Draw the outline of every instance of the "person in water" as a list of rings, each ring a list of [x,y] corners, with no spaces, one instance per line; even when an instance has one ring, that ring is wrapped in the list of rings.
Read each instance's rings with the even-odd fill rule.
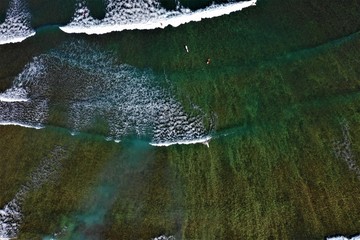
[[[189,53],[189,50],[187,45],[184,45],[184,47],[187,53]]]
[[[209,57],[206,62],[206,64],[210,64],[211,63],[211,59]]]

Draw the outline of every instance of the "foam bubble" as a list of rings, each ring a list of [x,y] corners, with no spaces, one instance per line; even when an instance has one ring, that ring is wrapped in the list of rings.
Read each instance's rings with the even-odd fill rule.
[[[8,121],[0,121],[0,125],[6,126],[9,125],[15,126],[19,126],[27,128],[41,129],[44,127],[41,125],[33,125],[25,124],[20,122],[12,121],[14,122]]]
[[[43,59],[35,57],[32,62],[26,65],[23,70],[15,79],[12,87],[4,92],[0,94],[0,125],[13,125],[38,129],[42,128],[44,123],[48,116],[48,99],[42,94],[46,91],[42,87],[38,87],[38,83],[45,75],[45,67]]]
[[[21,0],[11,0],[9,4],[9,9],[7,10],[6,17],[4,23],[0,24],[0,45],[3,44],[13,43],[20,42],[31,36],[35,35],[35,31],[30,27],[30,15],[26,7],[24,2]]]
[[[34,99],[34,100],[23,102],[24,101],[0,102],[0,125],[15,125],[25,127],[38,129],[42,128],[48,114],[48,107],[46,99]]]
[[[78,132],[91,128],[96,118],[108,127],[108,138],[118,142],[125,136],[134,134],[140,137],[152,136],[152,144],[156,146],[165,146],[177,143],[184,144],[202,142],[209,139],[202,122],[204,116],[189,116],[184,110],[180,103],[175,100],[170,94],[156,84],[157,79],[150,70],[140,70],[125,64],[118,65],[111,53],[103,52],[82,42],[81,44],[72,44],[60,50],[54,51],[49,55],[57,59],[51,62],[57,65],[52,67],[58,71],[53,73],[66,85],[71,82],[71,87],[66,89],[66,93],[61,96],[69,101],[68,126]],[[63,67],[59,66],[59,61]]]
[[[175,240],[175,237],[174,236],[170,236],[163,235],[159,236],[151,239],[154,240]]]
[[[179,5],[176,10],[169,11],[160,6],[159,2],[155,0],[127,0],[123,1],[115,0],[109,0],[107,5],[105,18],[101,20],[95,19],[91,16],[88,7],[82,2],[78,3],[73,19],[68,25],[59,28],[63,31],[69,33],[103,34],[115,31],[132,30],[136,29],[141,30],[161,28],[164,28],[169,25],[175,27],[185,23],[201,21],[203,19],[217,17],[241,10],[248,7],[256,5],[257,0],[238,2],[232,2],[224,4],[214,4],[208,7],[196,11],[192,11]]]
[[[348,123],[345,119],[340,123],[341,125],[342,131],[343,137],[342,135],[342,140],[336,141],[332,144],[334,144],[335,155],[338,159],[342,160],[347,164],[349,169],[355,173],[360,180],[360,169],[354,156],[352,149],[352,145],[350,133],[350,128]]]
[[[348,238],[344,236],[342,236],[328,237],[325,239],[330,240],[360,240],[360,235],[356,235],[358,236],[354,236],[350,238]]]
[[[0,102],[24,102],[28,101],[27,94],[27,93],[23,88],[19,88],[15,87],[5,91],[4,93],[0,93]]]
[[[167,141],[151,142],[150,145],[155,146],[161,147],[163,146],[167,147],[169,146],[178,144],[179,145],[183,145],[196,144],[200,143],[206,145],[208,148],[209,146],[209,141],[212,139],[210,138],[212,137],[208,136],[203,138],[190,140],[171,141]]]
[[[34,58],[15,79],[14,86],[5,92],[3,96],[11,95],[12,101],[0,101],[0,125],[11,124],[29,127],[41,127],[47,122],[49,106],[60,104],[65,111],[58,114],[66,115],[67,122],[63,123],[72,133],[85,132],[91,129],[96,129],[100,125],[107,140],[111,139],[116,142],[120,142],[122,138],[131,135],[135,135],[141,138],[151,138],[151,144],[155,146],[168,146],[174,144],[187,144],[205,142],[210,139],[203,124],[204,114],[189,115],[178,101],[167,90],[160,87],[157,81],[160,80],[149,70],[140,70],[126,64],[118,64],[112,53],[101,51],[97,47],[81,42],[67,44],[60,48]],[[27,97],[25,101],[14,101],[24,99],[17,96]]]

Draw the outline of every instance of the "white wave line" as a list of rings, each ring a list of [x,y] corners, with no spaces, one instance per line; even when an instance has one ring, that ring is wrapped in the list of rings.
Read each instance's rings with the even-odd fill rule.
[[[24,2],[21,0],[12,0],[9,5],[9,9],[7,11],[5,20],[0,26],[0,45],[11,43],[21,42],[26,39],[30,37],[35,35],[36,33],[30,26],[30,15],[26,7]]]
[[[350,238],[348,238],[344,236],[343,236],[327,237],[326,240],[360,240],[360,235],[356,235],[358,236],[354,236]]]
[[[16,98],[8,97],[0,96],[0,102],[26,102],[29,100],[25,98]]]
[[[0,120],[0,125],[7,126],[11,125],[14,126],[19,126],[27,128],[39,129],[37,130],[44,128],[44,126],[40,125],[37,126],[35,125],[26,124],[17,122],[3,121],[2,123]]]
[[[119,65],[114,63],[112,55],[103,52],[85,44],[78,44],[74,43],[50,54],[37,57],[27,65],[14,81],[14,86],[0,95],[0,97],[6,97],[7,102],[0,102],[0,125],[14,125],[31,128],[42,129],[48,117],[48,105],[56,87],[58,83],[53,81],[61,80],[61,87],[66,90],[61,96],[67,101],[68,111],[67,126],[73,135],[91,128],[96,120],[100,118],[107,126],[106,140],[112,140],[118,143],[126,136],[135,134],[140,137],[152,137],[149,143],[155,146],[168,146],[176,144],[192,144],[201,143],[208,145],[209,138],[203,122],[205,116],[187,114],[180,102],[179,102],[167,92],[154,83],[155,75],[150,71],[143,71],[128,65]],[[29,98],[28,102],[22,103],[14,102],[22,98]],[[61,55],[61,64],[58,60]],[[87,71],[78,71],[79,68]],[[89,53],[88,49],[92,49]]]
[[[87,7],[83,7],[77,10],[74,18],[72,22],[65,26],[60,27],[61,30],[67,33],[105,34],[116,31],[133,30],[147,30],[159,28],[164,28],[167,26],[179,27],[177,26],[191,22],[197,22],[205,19],[217,17],[239,11],[245,8],[256,5],[257,0],[250,0],[252,1],[234,2],[223,4],[215,4],[203,9],[195,11],[191,11],[190,9],[180,8],[175,11],[167,11],[160,7],[156,17],[149,15],[148,19],[140,15],[138,22],[134,22],[134,19],[131,19],[126,22],[117,15],[113,16],[109,14],[102,20],[97,20],[89,16],[89,11]]]
[[[16,43],[24,41],[24,40],[33,36],[37,33],[34,30],[34,32],[27,34],[29,35],[16,37],[6,38],[0,38],[0,45],[2,45],[12,43]]]
[[[204,138],[203,138],[188,140],[171,141],[165,142],[151,142],[149,143],[150,145],[158,147],[163,147],[161,146],[167,147],[173,145],[183,145],[196,144],[200,143],[206,145],[208,148],[209,146],[209,141],[212,139],[210,138],[212,137],[208,136]]]
[[[22,88],[13,87],[0,94],[0,102],[26,102],[29,100],[26,96],[27,94],[26,90]]]

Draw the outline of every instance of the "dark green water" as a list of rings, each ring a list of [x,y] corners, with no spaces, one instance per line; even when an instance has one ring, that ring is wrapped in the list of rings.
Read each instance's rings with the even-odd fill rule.
[[[0,208],[12,200],[21,186],[28,182],[31,174],[56,146],[60,146],[68,152],[55,181],[50,181],[28,193],[22,205],[23,217],[18,239],[46,239],[57,233],[57,239],[150,239],[162,235],[173,236],[177,239],[318,239],[337,234],[352,235],[360,232],[360,170],[359,107],[360,67],[360,4],[356,1],[297,1],[261,0],[253,7],[228,15],[164,29],[123,31],[101,35],[67,34],[59,30],[58,25],[65,25],[73,16],[75,1],[45,1],[31,0],[27,2],[32,16],[31,25],[36,31],[36,35],[20,43],[0,45],[0,92],[9,89],[26,64],[40,56],[51,61],[51,86],[49,106],[49,115],[41,131],[13,126],[0,126]],[[207,134],[212,136],[209,148],[201,144],[160,147],[150,146],[151,134],[138,136],[134,129],[118,143],[107,140],[111,127],[106,120],[116,112],[113,108],[104,115],[91,115],[90,123],[74,136],[69,134],[73,129],[70,106],[80,99],[68,97],[74,86],[82,93],[89,82],[101,90],[103,85],[96,85],[99,72],[91,73],[91,68],[75,67],[82,61],[59,60],[53,56],[69,54],[69,45],[75,42],[86,47],[75,55],[91,56],[107,52],[108,56],[115,59],[104,67],[112,78],[121,74],[117,67],[123,64],[132,65],[130,79],[138,79],[141,74],[150,79],[144,90],[159,88],[174,98],[188,115],[203,116],[203,124]],[[105,16],[104,1],[91,0],[88,5],[94,17],[100,19]],[[183,1],[183,5],[195,10],[209,5],[211,1]],[[8,3],[3,0],[0,4],[0,20],[4,19]],[[168,9],[175,9],[174,1],[163,1],[162,5]],[[92,101],[100,100],[103,95],[96,95]],[[90,66],[99,66],[94,59]],[[186,53],[184,45],[188,45],[190,52]],[[212,63],[205,64],[209,57]]]

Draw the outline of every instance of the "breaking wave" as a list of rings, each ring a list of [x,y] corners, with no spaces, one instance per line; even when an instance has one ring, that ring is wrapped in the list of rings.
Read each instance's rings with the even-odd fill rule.
[[[10,0],[9,7],[7,11],[6,16],[4,23],[0,24],[0,44],[4,44],[11,43],[20,42],[31,36],[35,35],[35,31],[30,27],[30,14],[27,9],[26,4],[21,0]]]
[[[40,79],[45,77],[45,67],[43,59],[35,57],[32,62],[26,65],[21,74],[18,75],[15,79],[12,87],[3,93],[0,93],[0,125],[16,125],[24,127],[35,128],[37,129],[42,128],[44,123],[48,116],[48,99],[42,95],[45,89],[39,89],[36,81],[40,81]]]
[[[181,104],[167,91],[159,86],[156,76],[149,70],[140,70],[126,64],[118,64],[112,53],[101,51],[94,46],[78,41],[34,58],[24,69],[22,73],[16,78],[12,87],[0,95],[0,125],[12,123],[29,126],[40,127],[46,124],[55,124],[49,121],[49,106],[62,105],[65,112],[60,113],[67,118],[65,125],[74,132],[85,132],[95,128],[100,124],[104,128],[108,139],[118,141],[125,136],[136,135],[141,138],[151,138],[150,144],[157,146],[166,146],[174,144],[186,144],[204,142],[210,140],[203,122],[206,116],[202,114],[188,115]]]
[[[136,29],[140,30],[162,28],[169,26],[177,27],[182,24],[200,21],[203,19],[217,17],[241,10],[256,4],[257,0],[253,0],[240,2],[232,2],[221,4],[213,4],[206,8],[193,11],[178,4],[175,10],[167,10],[162,6],[158,0],[107,0],[106,13],[104,19],[100,20],[92,17],[89,9],[86,5],[85,1],[78,1],[74,15],[70,23],[59,28],[67,33],[103,34],[115,31],[132,30]],[[0,45],[4,44],[20,42],[36,34],[36,31],[30,27],[30,20],[31,16],[24,0],[10,0],[9,7],[7,11],[5,21],[0,26]]]
[[[169,25],[176,27],[182,24],[199,21],[203,19],[216,17],[242,10],[244,8],[254,6],[257,0],[238,2],[231,2],[224,4],[215,4],[200,10],[193,11],[180,5],[179,1],[176,10],[171,11],[161,7],[160,2],[156,0],[108,0],[104,19],[99,20],[92,17],[89,9],[83,1],[79,2],[73,18],[71,22],[67,25],[59,28],[63,31],[69,33],[103,34],[115,31],[132,30],[137,29],[142,30],[147,29],[164,28]]]
[[[326,240],[360,240],[360,235],[356,235],[358,236],[348,237],[350,238],[343,236],[327,237]]]

